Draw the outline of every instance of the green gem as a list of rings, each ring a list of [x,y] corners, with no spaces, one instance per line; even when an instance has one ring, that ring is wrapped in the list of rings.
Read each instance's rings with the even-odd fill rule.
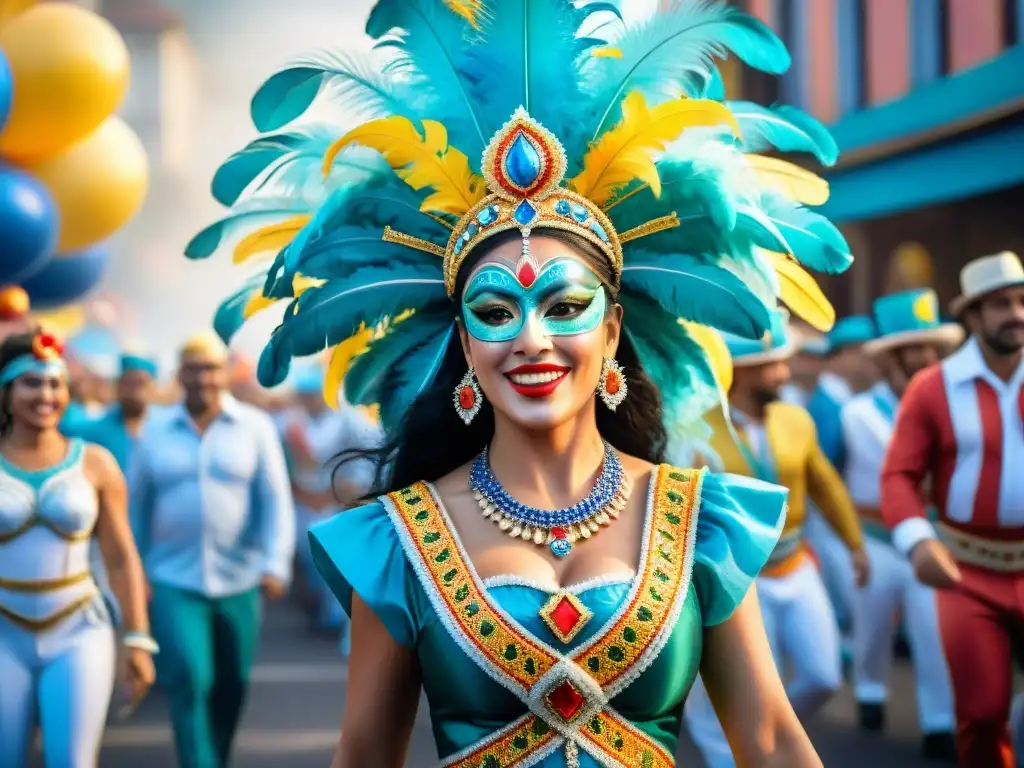
[[[406,500],[409,505],[414,505],[419,504],[423,499],[419,496],[413,496]]]
[[[524,664],[524,669],[528,674],[533,675],[536,673],[536,665],[534,660],[532,657],[528,657]]]
[[[461,585],[457,590],[455,594],[455,598],[457,602],[460,602],[468,597],[470,592],[468,585]]]
[[[658,602],[662,602],[663,598],[657,591],[654,587],[650,587],[649,592],[652,598],[653,599]]]
[[[625,659],[625,652],[620,646],[611,646],[607,653],[608,657],[613,661],[618,663]]]
[[[613,742],[614,749],[621,750],[624,746],[624,742],[621,735],[617,733]]]
[[[448,548],[445,548],[434,558],[436,562],[441,563],[445,562],[450,556],[450,552]]]
[[[529,740],[527,736],[523,735],[519,735],[514,738],[512,743],[513,747],[519,750],[525,750],[529,744]]]
[[[664,582],[668,582],[671,578],[669,576],[659,569],[656,569],[654,575],[655,577]]]
[[[492,755],[487,755],[481,764],[481,768],[501,768],[501,765],[498,759]]]
[[[635,630],[630,627],[626,627],[623,631],[623,637],[626,642],[631,643],[635,642],[637,638],[637,634]]]
[[[684,474],[677,472],[672,472],[668,475],[671,479],[682,482],[686,481],[688,478]]]
[[[602,730],[602,725],[600,720],[598,717],[594,717],[589,724],[590,729],[596,734],[600,734]]]
[[[653,615],[651,611],[645,606],[641,606],[638,610],[637,614],[638,620],[646,622],[653,620]]]
[[[587,664],[590,670],[595,673],[599,672],[600,666],[600,662],[599,658],[595,656],[590,656],[587,661]]]
[[[451,569],[443,575],[443,581],[446,583],[450,583],[458,574],[458,569]]]
[[[494,625],[488,621],[485,620],[481,622],[479,630],[482,636],[487,637],[491,635],[495,630]]]
[[[676,540],[674,536],[667,531],[663,530],[664,529],[659,529],[659,535],[668,540],[673,542]]]
[[[536,718],[533,723],[532,727],[532,731],[535,736],[540,737],[544,736],[549,732],[550,728],[543,720]]]
[[[441,534],[437,532],[429,532],[424,535],[423,539],[426,544],[431,544],[436,542],[441,538]]]
[[[506,660],[511,661],[515,660],[518,655],[518,651],[515,644],[509,644],[506,648],[503,655]]]
[[[465,611],[468,616],[471,617],[475,615],[479,612],[479,606],[477,602],[473,601],[465,607]]]
[[[681,522],[681,518],[677,515],[673,513],[666,513],[666,519],[673,525],[679,525]]]
[[[652,753],[648,751],[645,751],[642,756],[641,761],[641,768],[653,768],[654,764],[654,757]]]
[[[677,504],[681,504],[684,499],[680,494],[674,491],[667,491],[667,497],[672,503]]]
[[[429,518],[429,510],[424,510],[419,512],[415,516],[415,520],[422,522]]]

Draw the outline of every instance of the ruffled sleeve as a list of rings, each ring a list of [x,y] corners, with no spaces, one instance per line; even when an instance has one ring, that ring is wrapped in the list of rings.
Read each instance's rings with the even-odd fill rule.
[[[313,526],[309,532],[313,562],[346,612],[350,615],[353,592],[372,609],[395,640],[402,646],[415,647],[421,623],[425,597],[406,558],[391,520],[381,504],[376,503],[342,512]]]
[[[715,625],[728,619],[745,595],[776,545],[783,528],[788,490],[780,486],[737,475],[708,473],[704,476],[697,525],[693,575],[705,627]]]

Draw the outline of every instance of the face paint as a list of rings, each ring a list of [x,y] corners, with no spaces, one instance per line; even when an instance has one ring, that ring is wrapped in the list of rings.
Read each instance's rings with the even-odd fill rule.
[[[496,264],[485,265],[469,282],[462,299],[463,313],[467,330],[474,338],[487,342],[505,342],[516,338],[522,331],[528,318],[534,316],[548,336],[565,336],[586,333],[598,327],[605,315],[607,304],[605,291],[599,278],[583,264],[575,259],[561,258],[548,262],[530,286],[525,288],[508,267]]]

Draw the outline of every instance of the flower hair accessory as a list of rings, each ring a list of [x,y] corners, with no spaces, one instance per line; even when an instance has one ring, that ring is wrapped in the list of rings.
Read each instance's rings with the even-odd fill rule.
[[[669,429],[692,423],[721,398],[711,365],[680,319],[751,339],[762,338],[781,297],[796,315],[828,321],[830,308],[801,265],[822,272],[842,272],[853,260],[846,242],[833,224],[810,208],[826,200],[828,185],[811,172],[763,152],[803,151],[829,166],[837,159],[836,145],[822,124],[794,107],[726,101],[716,62],[729,55],[770,74],[782,74],[791,62],[784,45],[768,27],[732,5],[711,0],[675,0],[636,25],[625,25],[611,2],[572,3],[559,0],[378,0],[365,26],[383,63],[335,50],[304,56],[272,75],[252,99],[252,120],[262,135],[224,162],[213,180],[213,196],[230,208],[224,217],[197,234],[185,251],[190,258],[206,258],[231,241],[237,263],[268,253],[272,258],[220,305],[213,326],[226,340],[253,314],[281,299],[292,301],[261,355],[257,376],[268,387],[286,379],[291,359],[333,349],[324,387],[354,404],[379,404],[384,428],[392,427],[433,379],[454,336],[457,306],[452,300],[461,268],[479,246],[502,231],[519,231],[524,243],[515,274],[527,286],[538,274],[529,239],[546,230],[572,231],[604,256],[624,314],[624,333],[660,392]],[[346,117],[344,123],[318,122],[307,111],[315,101]],[[614,17],[595,24],[595,12]]]
[[[32,340],[32,353],[39,361],[48,362],[59,360],[63,354],[63,345],[55,335],[49,332],[43,331],[39,331]]]

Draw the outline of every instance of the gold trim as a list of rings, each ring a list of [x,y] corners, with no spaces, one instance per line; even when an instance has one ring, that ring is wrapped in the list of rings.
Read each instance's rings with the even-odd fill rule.
[[[619,239],[622,244],[680,226],[680,222],[676,213],[673,212],[669,215],[650,220],[638,226],[624,232],[619,235]]]
[[[538,613],[546,625],[562,644],[569,644],[574,639],[594,615],[574,593],[566,591],[561,591],[551,596]],[[567,633],[563,633],[552,617],[552,613],[562,600],[567,600],[572,607],[578,612],[580,616],[576,623]]]
[[[602,208],[606,213],[616,206],[638,193],[650,187],[646,182],[635,187],[626,193],[611,200],[604,204]]]
[[[393,230],[389,225],[386,225],[382,238],[386,242],[397,244],[442,258],[445,258],[445,249],[435,244],[417,237]]]
[[[64,620],[68,618],[87,605],[96,597],[95,593],[90,593],[74,601],[50,616],[43,619],[32,619],[0,605],[0,615],[6,618],[19,627],[29,632],[40,633],[50,630]]]
[[[5,544],[13,541],[36,527],[41,525],[49,530],[55,535],[64,540],[70,543],[80,542],[89,540],[93,534],[92,529],[85,533],[69,535],[63,532],[37,514],[34,514],[26,519],[24,523],[14,530],[4,534],[0,534],[0,544]]]
[[[15,592],[32,593],[43,593],[58,590],[78,584],[90,578],[91,572],[87,570],[74,574],[61,577],[45,579],[21,580],[0,578],[0,588]]]
[[[941,540],[949,549],[956,559],[977,566],[1000,572],[1014,573],[1024,571],[1024,541],[1000,541],[976,536],[937,521],[935,526]]]

